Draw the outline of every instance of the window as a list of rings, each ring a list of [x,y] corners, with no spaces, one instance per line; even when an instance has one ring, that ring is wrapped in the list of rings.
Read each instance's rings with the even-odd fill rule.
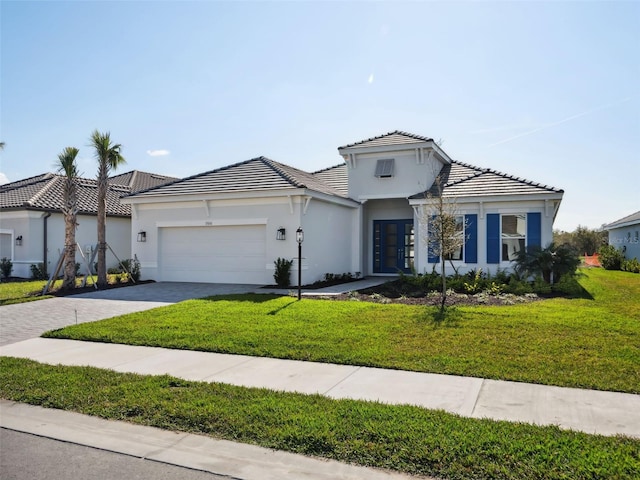
[[[394,159],[381,159],[377,161],[377,163],[375,172],[375,176],[381,178],[388,178],[393,176],[394,170]]]
[[[455,220],[456,224],[455,226],[456,232],[456,236],[460,243],[460,245],[454,252],[450,253],[447,257],[448,260],[461,261],[464,257],[464,240],[465,236],[464,227],[464,216],[456,216]]]
[[[501,236],[502,250],[501,261],[507,261],[514,260],[518,252],[525,250],[526,240],[526,214],[518,214],[516,215],[502,215],[501,220],[502,224],[501,229]]]

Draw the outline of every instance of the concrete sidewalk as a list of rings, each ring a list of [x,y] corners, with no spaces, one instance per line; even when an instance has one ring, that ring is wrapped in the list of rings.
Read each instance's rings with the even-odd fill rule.
[[[624,435],[640,439],[640,395],[568,388],[455,376],[351,366],[169,349],[53,339],[36,338],[0,347],[0,355],[27,358],[48,364],[85,365],[146,375],[166,374],[189,380],[226,383],[246,387],[257,387],[310,394],[318,393],[335,399],[358,399],[394,404],[409,404],[431,409],[440,409],[466,417],[495,419],[544,425],[556,425],[563,428],[604,435]]]

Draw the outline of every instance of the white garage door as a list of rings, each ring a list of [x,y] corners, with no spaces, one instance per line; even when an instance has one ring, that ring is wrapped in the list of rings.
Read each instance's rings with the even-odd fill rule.
[[[262,225],[237,226],[177,227],[164,227],[159,229],[160,238],[158,260],[161,281],[170,281],[220,283],[265,284],[267,275],[266,268],[266,227]]]

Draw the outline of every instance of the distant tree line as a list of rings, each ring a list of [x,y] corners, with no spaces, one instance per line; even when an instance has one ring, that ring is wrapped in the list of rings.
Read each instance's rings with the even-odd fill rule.
[[[592,255],[598,251],[600,247],[608,243],[608,232],[601,229],[591,229],[587,227],[579,225],[573,232],[569,232],[554,230],[553,235],[553,240],[556,245],[569,245],[575,249],[581,255]]]

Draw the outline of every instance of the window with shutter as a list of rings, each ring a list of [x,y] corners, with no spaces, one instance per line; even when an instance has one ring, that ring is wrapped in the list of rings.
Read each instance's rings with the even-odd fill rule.
[[[377,161],[377,163],[375,172],[375,176],[379,178],[388,178],[393,176],[394,170],[394,159],[381,159]]]

